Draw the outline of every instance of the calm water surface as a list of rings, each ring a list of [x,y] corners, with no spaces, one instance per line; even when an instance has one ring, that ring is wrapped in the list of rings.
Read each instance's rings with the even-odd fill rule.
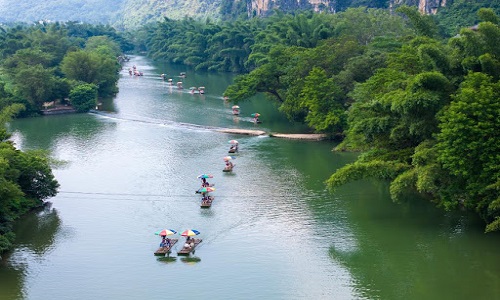
[[[61,185],[59,196],[50,199],[51,207],[18,222],[16,248],[0,265],[0,299],[500,299],[500,235],[483,235],[483,224],[474,217],[443,213],[424,201],[413,197],[401,205],[390,202],[387,184],[370,181],[357,182],[343,187],[333,194],[325,192],[324,180],[338,168],[354,160],[357,154],[331,152],[332,143],[291,141],[265,137],[240,136],[218,133],[212,127],[258,129],[273,132],[303,132],[303,126],[289,123],[281,117],[272,103],[256,98],[247,103],[241,103],[242,115],[235,118],[230,112],[230,104],[223,101],[220,95],[233,78],[229,76],[193,72],[179,67],[155,64],[141,57],[134,57],[130,63],[146,74],[142,77],[130,77],[125,66],[119,84],[120,92],[116,98],[102,103],[102,114],[68,115],[19,120],[10,125],[16,144],[23,149],[40,148],[49,150],[54,157],[67,163],[53,171]],[[168,258],[152,256],[160,241],[153,233],[166,227],[181,231],[190,228],[200,230],[203,241],[191,257],[177,257],[176,251]],[[211,172],[216,189],[214,205],[209,209],[199,209],[200,199],[194,192],[199,186],[197,175]],[[205,85],[206,95],[195,95],[169,87],[157,74],[165,73],[174,75],[187,70],[184,87]],[[241,150],[234,161],[236,165],[233,174],[222,174],[229,139],[239,139]],[[263,123],[257,126],[252,123],[249,114],[260,111]]]

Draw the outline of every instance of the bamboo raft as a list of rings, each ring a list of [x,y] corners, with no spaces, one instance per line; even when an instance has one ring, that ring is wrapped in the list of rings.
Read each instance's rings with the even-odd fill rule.
[[[192,247],[184,247],[179,251],[177,253],[178,255],[182,255],[186,256],[190,254],[192,251],[193,253],[198,244],[202,242],[202,239],[195,239],[197,238],[193,239],[194,246]]]
[[[226,165],[222,171],[225,172],[232,172],[233,168],[237,165],[236,164],[232,164],[232,166],[228,166]]]
[[[214,197],[209,195],[208,200],[202,200],[200,207],[203,208],[207,208],[211,207],[212,203],[212,202],[214,199]]]
[[[154,252],[154,255],[165,255],[171,252],[171,248],[178,242],[178,239],[170,239],[170,246],[160,247]]]

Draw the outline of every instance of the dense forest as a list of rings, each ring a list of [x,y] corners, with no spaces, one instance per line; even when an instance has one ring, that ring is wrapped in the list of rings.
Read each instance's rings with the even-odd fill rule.
[[[304,122],[316,132],[326,133],[342,141],[336,150],[360,150],[364,153],[357,161],[338,170],[326,183],[331,189],[350,181],[370,177],[391,181],[390,192],[394,201],[404,201],[407,193],[416,192],[445,209],[459,209],[475,211],[485,220],[487,232],[500,230],[500,139],[500,104],[497,99],[500,95],[500,35],[499,18],[492,9],[478,9],[476,18],[482,21],[478,25],[462,28],[459,34],[449,38],[450,27],[440,26],[436,17],[419,14],[418,9],[402,6],[392,15],[385,9],[351,8],[336,14],[317,14],[311,13],[289,14],[277,13],[266,19],[257,18],[226,23],[200,22],[190,19],[176,21],[168,19],[144,28],[140,35],[146,40],[142,46],[152,58],[187,64],[199,69],[242,73],[224,93],[233,102],[243,101],[258,93],[265,93],[290,120]]]
[[[68,103],[78,111],[85,112],[95,107],[97,97],[112,95],[117,92],[116,84],[120,67],[117,58],[130,45],[110,26],[97,26],[73,23],[61,24],[42,24],[32,26],[17,26],[0,31],[0,63],[1,68],[0,85],[0,253],[11,247],[14,236],[11,231],[13,221],[26,212],[42,205],[44,200],[54,196],[57,192],[58,184],[52,173],[50,157],[41,151],[19,151],[11,141],[5,125],[12,117],[37,115],[47,102]]]

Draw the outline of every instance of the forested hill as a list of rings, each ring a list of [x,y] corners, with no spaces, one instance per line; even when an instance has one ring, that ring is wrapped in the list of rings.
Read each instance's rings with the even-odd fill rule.
[[[173,19],[181,19],[185,17],[220,19],[228,20],[240,17],[265,16],[270,14],[275,10],[290,12],[301,10],[323,11],[332,13],[343,11],[350,7],[368,6],[366,7],[393,9],[400,5],[406,5],[418,7],[421,12],[430,14],[443,12],[448,15],[452,23],[459,21],[474,23],[468,16],[474,16],[479,7],[489,7],[497,11],[500,6],[500,0],[336,0],[305,0],[301,1],[293,0],[47,0],[43,1],[37,0],[0,0],[0,22],[4,23],[17,22],[32,22],[41,20],[62,21],[80,21],[88,23],[96,23],[109,24],[118,29],[133,29],[152,21],[160,21],[165,17]]]
[[[0,0],[0,22],[27,22],[43,20],[62,21],[80,21],[88,23],[111,23],[120,18],[122,6],[126,1],[122,0],[47,0],[43,1],[35,0],[25,0],[21,1],[15,0]]]
[[[225,0],[47,0],[43,1],[37,0],[0,0],[0,22],[4,23],[19,22],[33,22],[41,20],[58,21],[81,21],[87,23],[94,23],[110,24],[119,29],[129,29],[138,27],[152,21],[157,21],[167,17],[174,19],[180,19],[186,16],[203,18],[204,17],[218,18],[221,5]],[[234,5],[230,5],[229,12]]]

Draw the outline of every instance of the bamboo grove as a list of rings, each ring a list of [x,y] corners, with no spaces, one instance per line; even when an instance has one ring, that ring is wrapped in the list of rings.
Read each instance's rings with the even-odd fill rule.
[[[143,42],[142,46],[152,58],[190,65],[197,69],[241,73],[224,94],[233,102],[243,101],[258,93],[265,93],[290,120],[304,122],[314,131],[324,133],[341,140],[337,150],[363,150],[358,160],[336,171],[325,183],[333,190],[346,182],[370,177],[389,181],[393,201],[405,201],[405,195],[414,191],[443,208],[475,211],[486,223],[486,232],[500,231],[500,34],[499,19],[492,9],[480,9],[476,17],[480,23],[463,28],[454,37],[444,37],[442,28],[433,16],[420,15],[416,9],[402,6],[392,14],[385,10],[358,8],[335,14],[298,13],[293,15],[276,13],[273,17],[219,23],[187,19],[176,21],[168,19],[145,28],[136,34]]]

